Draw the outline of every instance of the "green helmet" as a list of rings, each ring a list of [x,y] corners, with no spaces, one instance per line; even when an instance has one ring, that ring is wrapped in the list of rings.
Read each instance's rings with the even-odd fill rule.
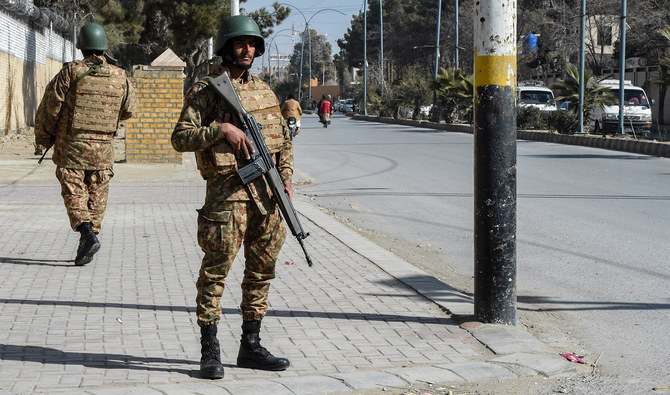
[[[93,50],[104,51],[108,49],[108,45],[106,35],[104,29],[99,25],[95,23],[87,23],[81,28],[77,38],[77,43],[76,47],[81,50]]]
[[[219,27],[218,33],[214,45],[214,49],[215,53],[220,55],[220,51],[224,48],[230,39],[242,36],[252,36],[256,38],[255,58],[263,55],[265,48],[264,40],[259,28],[255,21],[250,17],[243,15],[235,15],[224,20]]]

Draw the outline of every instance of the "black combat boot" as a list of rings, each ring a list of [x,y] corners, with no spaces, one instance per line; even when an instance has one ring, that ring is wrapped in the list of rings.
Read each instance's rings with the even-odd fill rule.
[[[94,255],[100,250],[100,243],[92,228],[92,222],[86,222],[79,225],[76,229],[81,234],[75,262],[75,266],[82,266],[91,262]]]
[[[217,336],[217,325],[212,324],[201,327],[201,350],[200,373],[202,378],[211,379],[220,379],[224,377],[224,369],[220,359],[220,348]]]
[[[247,368],[274,371],[279,371],[287,369],[290,365],[289,360],[284,358],[278,358],[269,353],[265,348],[261,346],[259,336],[261,321],[244,321],[242,325],[243,333],[241,339],[241,343],[237,360],[237,366]]]

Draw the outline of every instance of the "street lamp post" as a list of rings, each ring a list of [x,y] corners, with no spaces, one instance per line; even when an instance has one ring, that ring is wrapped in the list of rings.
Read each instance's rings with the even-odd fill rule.
[[[580,133],[584,133],[584,121],[583,117],[585,77],[585,27],[586,5],[586,0],[581,0],[580,25],[580,42],[579,65],[579,97],[577,113],[578,111],[578,124],[579,122],[578,131]]]
[[[269,85],[272,90],[272,74],[271,53],[271,48],[272,44],[274,44],[277,56],[277,60],[278,76],[279,74],[280,66],[278,46],[274,40],[269,40],[268,43],[267,47],[268,63],[268,67]]]
[[[455,43],[455,50],[454,59],[455,69],[459,69],[459,5],[458,0],[455,0],[455,29],[454,33],[455,35],[454,39]]]
[[[439,51],[440,39],[441,11],[441,7],[442,1],[438,0],[437,26],[435,50],[435,60],[434,79],[435,85],[437,82],[438,73],[439,67]],[[434,88],[433,105],[435,106],[437,101],[436,98],[436,88]]]
[[[380,25],[380,60],[381,82],[381,93],[383,97],[384,91],[384,72],[383,51],[384,47],[383,38],[383,17],[382,0],[379,0]]]
[[[270,86],[272,86],[271,65],[271,58],[270,54],[271,46],[270,46],[273,41],[274,43],[274,39],[279,36],[279,33],[290,30],[292,30],[293,29],[285,28],[287,29],[282,29],[276,32],[275,33],[270,39],[266,40],[268,44],[268,49],[267,53],[268,61],[268,67]],[[279,57],[279,52],[277,46],[275,42],[275,47],[277,51],[277,56]],[[277,63],[278,67],[278,71],[280,66],[279,62],[279,59],[278,59]]]
[[[622,4],[620,28],[620,59],[619,63],[620,71],[619,100],[619,133],[623,134],[625,133],[624,126],[624,113],[625,73],[626,71],[625,58],[626,32],[627,4],[626,0],[622,0]]]
[[[309,71],[308,90],[308,104],[310,109],[312,101],[311,94],[311,78],[312,74],[311,59],[311,32],[309,28],[309,24],[314,17],[318,14],[325,11],[333,11],[345,15],[345,14],[335,9],[329,8],[320,9],[316,12],[308,19],[307,19],[302,11],[297,7],[291,4],[285,3],[279,3],[279,4],[288,6],[293,8],[297,10],[302,16],[304,20],[305,24],[305,29],[308,34],[308,50],[309,54],[308,67]],[[304,50],[304,32],[303,35],[303,42],[302,47]],[[302,59],[300,67],[302,69]],[[302,56],[302,50],[301,53]]]
[[[363,59],[364,63],[363,65],[364,69],[363,102],[363,115],[368,115],[367,112],[367,0],[364,0],[364,10],[363,14],[364,14],[363,52]]]

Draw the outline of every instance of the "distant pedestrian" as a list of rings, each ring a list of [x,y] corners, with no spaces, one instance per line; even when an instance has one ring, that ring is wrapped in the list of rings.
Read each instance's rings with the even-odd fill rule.
[[[265,44],[258,25],[249,16],[238,15],[227,18],[221,25],[215,43],[215,50],[224,62],[206,78],[196,83],[186,95],[181,115],[172,135],[172,144],[178,152],[194,151],[201,176],[207,181],[205,202],[198,216],[198,242],[204,253],[197,283],[196,313],[201,332],[201,350],[200,373],[203,378],[218,379],[224,376],[216,327],[221,319],[221,300],[228,273],[240,248],[244,244],[244,277],[242,281],[242,335],[237,360],[238,367],[277,371],[286,370],[291,365],[287,359],[275,357],[260,344],[261,321],[267,312],[270,281],[274,279],[277,257],[287,235],[279,211],[263,176],[245,185],[235,172],[250,158],[249,154],[253,149],[250,141],[242,130],[240,121],[208,81],[224,72],[228,74],[243,106],[262,126],[261,133],[275,161],[286,191],[292,197],[293,149],[288,133],[283,127],[278,100],[267,84],[249,71],[255,58],[264,54]]]
[[[61,192],[72,229],[81,234],[74,265],[81,266],[92,261],[94,254],[100,249],[100,243],[96,235],[100,233],[102,220],[106,211],[109,183],[114,174],[112,170],[114,158],[113,137],[117,131],[120,121],[131,117],[136,107],[136,99],[132,85],[124,70],[108,64],[104,53],[108,48],[105,31],[99,24],[88,23],[80,29],[77,39],[77,48],[81,50],[84,59],[66,63],[61,70],[48,84],[36,114],[35,125],[35,155],[54,146],[53,161],[56,165],[56,175],[61,185]]]

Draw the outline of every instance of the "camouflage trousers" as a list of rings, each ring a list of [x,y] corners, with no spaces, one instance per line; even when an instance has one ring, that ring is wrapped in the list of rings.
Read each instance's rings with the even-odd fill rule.
[[[75,230],[81,223],[88,222],[92,222],[92,227],[95,233],[99,233],[101,229],[101,223],[105,213],[107,203],[109,187],[109,183],[114,174],[111,169],[95,170],[87,170],[56,167],[56,175],[61,185],[61,192],[68,215],[72,229]]]
[[[220,300],[224,291],[225,281],[231,266],[243,242],[244,246],[245,265],[244,276],[241,286],[242,290],[242,301],[240,305],[243,321],[261,320],[267,312],[267,299],[271,281],[275,276],[275,268],[277,257],[286,238],[286,230],[282,223],[277,205],[265,215],[261,214],[254,201],[226,201],[215,211],[203,209],[199,210],[198,223],[198,242],[204,253],[197,283],[196,312],[199,326],[219,323],[221,312]]]

